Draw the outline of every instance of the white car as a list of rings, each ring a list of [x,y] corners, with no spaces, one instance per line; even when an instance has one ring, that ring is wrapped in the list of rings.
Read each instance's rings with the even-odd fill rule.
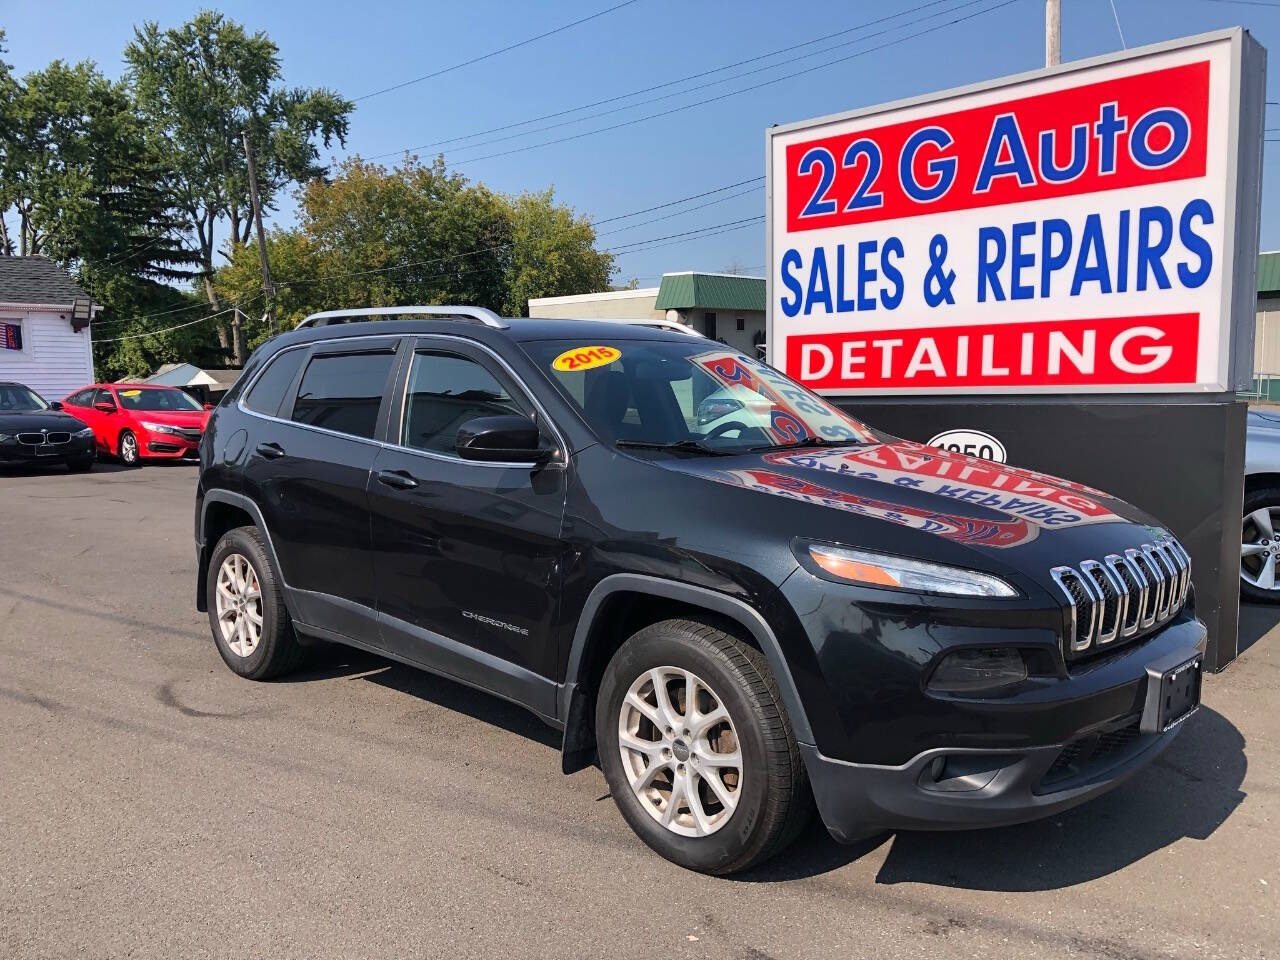
[[[1253,409],[1249,411],[1246,442],[1244,514],[1241,549],[1241,591],[1244,598],[1255,601],[1280,603],[1280,577],[1277,573],[1277,564],[1280,560],[1280,541],[1276,538],[1280,527],[1280,412]]]

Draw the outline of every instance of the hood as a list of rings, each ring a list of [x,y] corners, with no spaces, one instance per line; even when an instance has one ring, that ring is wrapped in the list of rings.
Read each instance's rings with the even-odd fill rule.
[[[37,432],[43,430],[54,431],[77,431],[86,427],[83,422],[67,413],[51,410],[25,411],[8,411],[0,410],[0,433],[11,434],[22,432]]]
[[[129,410],[128,413],[138,420],[142,420],[171,426],[193,428],[204,428],[209,418],[210,411],[163,411]]]
[[[1045,546],[1065,564],[1149,542],[1162,528],[1144,512],[1099,490],[1046,474],[945,451],[906,440],[850,447],[778,451],[730,458],[684,458],[662,462],[663,467],[816,506],[812,529],[794,531],[796,536],[842,540],[842,525],[832,514],[842,512],[909,529],[1010,560],[1022,547],[1039,553]],[[858,536],[852,527],[845,535],[856,544]],[[899,535],[895,539],[908,544],[913,538]]]

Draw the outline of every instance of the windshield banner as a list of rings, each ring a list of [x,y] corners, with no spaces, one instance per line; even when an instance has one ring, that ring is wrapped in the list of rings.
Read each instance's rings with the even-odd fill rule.
[[[800,389],[766,365],[734,352],[712,351],[689,358],[730,390],[748,390],[771,401],[769,432],[773,441],[780,444],[795,443],[808,437],[865,442],[875,442],[875,436],[854,420],[808,392]]]

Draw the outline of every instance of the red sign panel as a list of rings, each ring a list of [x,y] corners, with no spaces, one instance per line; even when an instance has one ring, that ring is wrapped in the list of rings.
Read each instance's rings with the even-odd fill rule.
[[[940,115],[786,145],[787,231],[798,231],[1100,192],[1205,176],[1210,63],[1202,61]]]
[[[1011,387],[1073,385],[1100,382],[1120,385],[1154,383],[1196,383],[1199,319],[1195,313],[1143,317],[988,324],[793,335],[787,339],[786,368],[804,384],[814,389],[855,387],[873,389],[952,387]]]

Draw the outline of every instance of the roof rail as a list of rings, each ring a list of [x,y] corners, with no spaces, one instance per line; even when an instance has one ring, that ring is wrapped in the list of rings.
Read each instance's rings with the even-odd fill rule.
[[[328,325],[335,323],[351,322],[361,319],[373,319],[409,315],[423,315],[462,320],[500,329],[509,329],[509,324],[494,312],[482,307],[454,305],[410,305],[404,306],[357,308],[326,311],[310,314],[298,324],[297,328]]]
[[[679,322],[665,319],[647,318],[633,318],[585,317],[580,319],[591,321],[615,323],[646,327],[675,332],[694,337],[706,337],[690,326]]]

